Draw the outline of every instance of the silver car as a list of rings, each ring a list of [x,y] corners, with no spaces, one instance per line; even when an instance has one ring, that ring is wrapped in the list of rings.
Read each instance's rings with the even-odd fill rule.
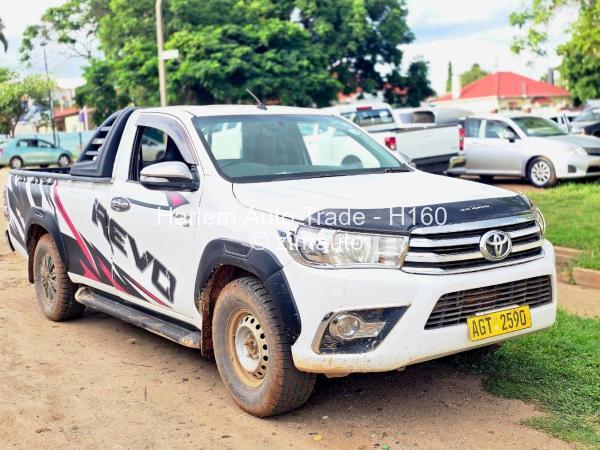
[[[559,179],[573,179],[600,175],[600,138],[569,134],[553,121],[542,117],[523,114],[508,116],[495,114],[468,117],[463,121],[465,165],[452,168],[448,172],[454,175],[467,174],[479,175],[483,181],[491,181],[494,176],[510,176],[526,178],[537,187],[550,187],[556,184]]]

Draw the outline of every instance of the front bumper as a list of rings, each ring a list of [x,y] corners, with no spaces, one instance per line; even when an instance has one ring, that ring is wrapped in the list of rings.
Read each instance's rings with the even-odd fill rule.
[[[592,176],[600,176],[600,157],[591,155],[572,155],[565,162],[556,168],[557,174],[557,178],[562,179],[571,179],[582,178]]]
[[[476,272],[448,275],[415,275],[392,269],[356,269],[334,270],[310,268],[295,262],[288,264],[284,269],[301,317],[302,332],[292,347],[293,360],[297,368],[301,371],[341,375],[356,372],[375,372],[393,370],[412,364],[475,348],[548,328],[554,323],[556,314],[556,278],[553,247],[545,241],[543,257],[533,261],[505,267]],[[549,274],[552,280],[553,294],[553,303],[531,308],[532,327],[527,329],[476,342],[470,342],[466,323],[427,331],[423,328],[438,299],[446,293],[525,279]],[[329,312],[391,306],[408,306],[407,310],[379,346],[370,352],[357,354],[319,354],[314,351],[312,343],[322,320]]]

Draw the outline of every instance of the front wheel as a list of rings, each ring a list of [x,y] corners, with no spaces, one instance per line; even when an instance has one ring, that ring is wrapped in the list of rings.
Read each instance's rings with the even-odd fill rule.
[[[298,371],[293,364],[289,340],[284,333],[283,320],[274,306],[270,295],[260,281],[253,277],[243,277],[233,281],[223,288],[217,300],[212,323],[214,352],[218,369],[227,389],[234,400],[242,409],[258,417],[264,417],[284,413],[302,406],[313,391],[316,375]]]
[[[69,156],[65,154],[62,154],[58,159],[58,166],[62,168],[69,166],[69,165],[71,162],[71,160]]]
[[[528,165],[528,179],[535,187],[546,188],[556,185],[557,179],[554,167],[551,161],[542,157],[537,157]]]

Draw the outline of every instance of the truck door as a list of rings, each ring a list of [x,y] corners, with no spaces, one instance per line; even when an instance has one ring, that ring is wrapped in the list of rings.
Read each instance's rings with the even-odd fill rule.
[[[193,317],[195,280],[197,263],[194,259],[199,253],[195,244],[196,229],[194,220],[201,197],[201,188],[182,190],[178,188],[150,188],[140,184],[140,172],[144,168],[157,163],[178,161],[184,163],[196,174],[197,161],[191,142],[182,124],[172,117],[158,114],[142,114],[137,119],[132,149],[119,148],[119,153],[126,151],[118,161],[118,171],[109,199],[110,233],[113,250],[113,270],[115,286],[122,297],[139,305],[175,316]]]

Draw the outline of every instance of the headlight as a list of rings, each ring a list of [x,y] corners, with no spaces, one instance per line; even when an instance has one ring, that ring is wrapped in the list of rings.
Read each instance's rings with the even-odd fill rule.
[[[533,211],[536,223],[537,223],[540,228],[542,237],[545,235],[546,227],[546,222],[544,217],[542,213],[538,207],[534,205],[533,210]]]
[[[583,148],[579,146],[575,146],[567,149],[568,152],[575,155],[587,155],[587,153],[584,148]]]
[[[291,254],[301,263],[317,267],[374,267],[401,268],[407,248],[407,237],[368,234],[348,232],[329,229],[305,226],[300,226],[295,234],[291,235],[286,245]]]

